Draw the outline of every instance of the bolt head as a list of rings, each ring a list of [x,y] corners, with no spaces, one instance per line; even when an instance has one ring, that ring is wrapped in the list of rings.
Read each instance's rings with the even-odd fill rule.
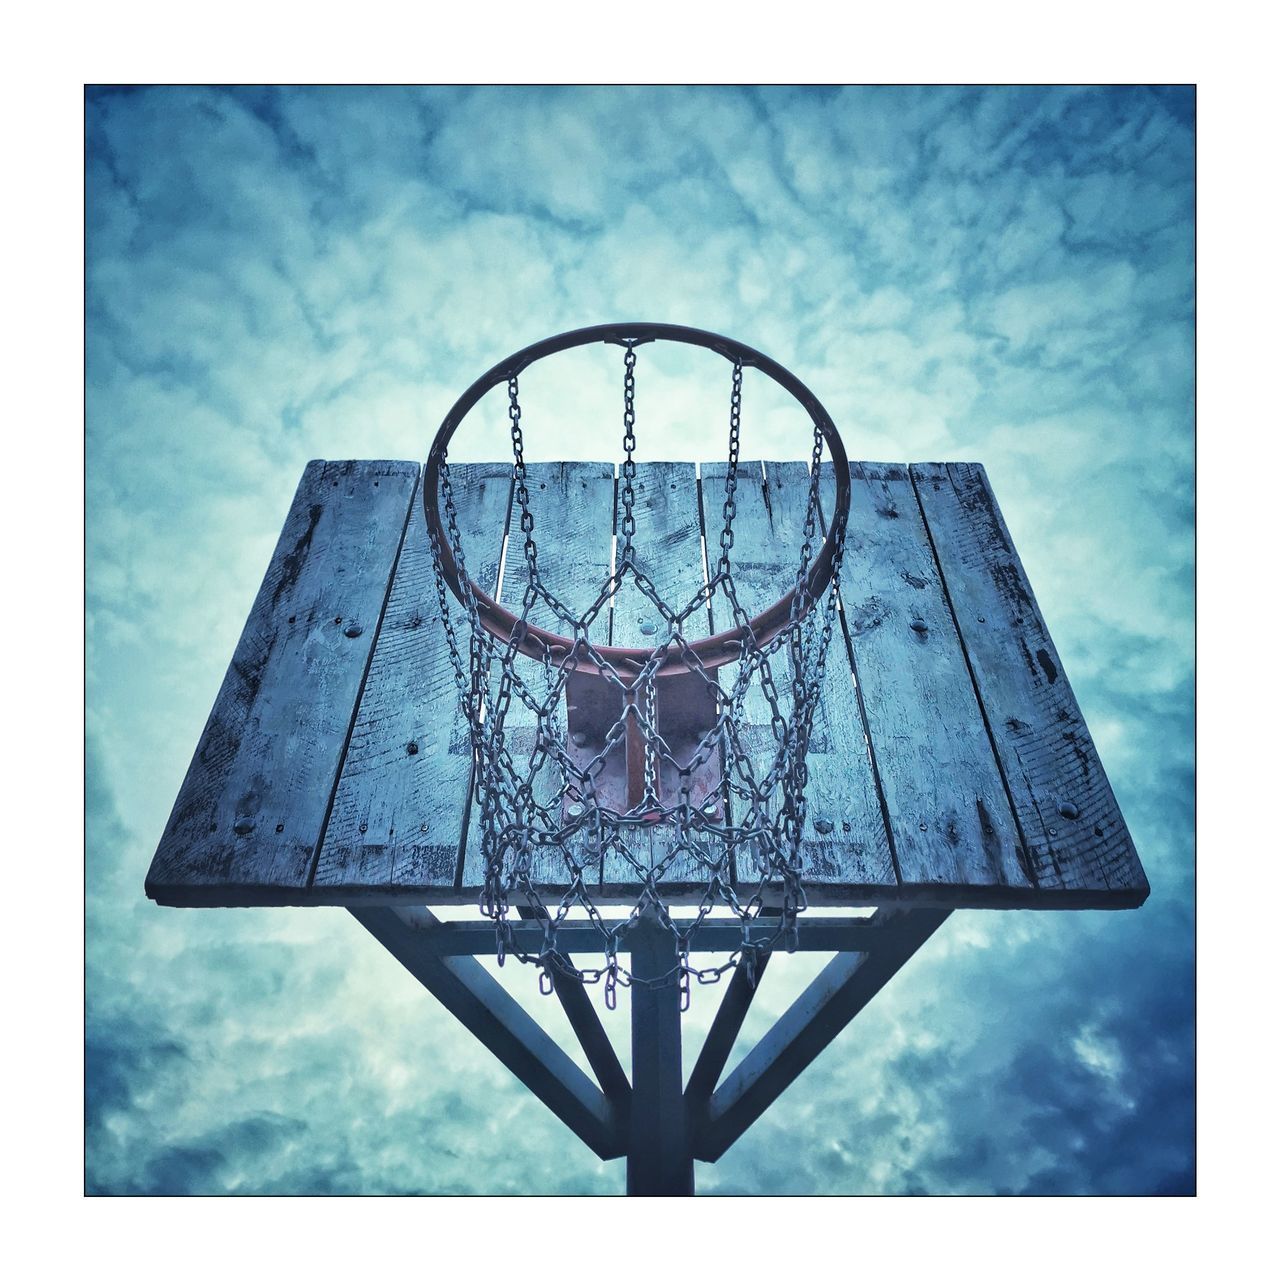
[[[344,629],[344,635],[349,638],[357,638],[362,634],[363,630],[362,626],[358,623],[352,622],[347,625]]]
[[[252,832],[256,823],[253,818],[246,816],[241,816],[235,820],[233,828],[234,832],[239,835],[246,835]]]
[[[1057,809],[1060,815],[1069,820],[1079,819],[1080,813],[1079,807],[1069,802],[1064,801],[1058,805]]]

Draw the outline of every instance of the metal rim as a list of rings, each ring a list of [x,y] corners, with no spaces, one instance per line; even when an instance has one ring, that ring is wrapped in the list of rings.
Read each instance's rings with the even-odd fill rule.
[[[489,390],[510,380],[536,361],[565,350],[595,343],[638,346],[657,340],[673,341],[713,350],[725,358],[759,370],[783,388],[806,410],[828,446],[836,480],[836,507],[823,542],[808,575],[808,596],[814,603],[832,581],[837,551],[845,530],[851,493],[848,461],[843,442],[826,408],[799,378],[767,356],[731,338],[705,330],[663,323],[633,323],[591,326],[563,333],[525,347],[493,366],[465,391],[443,420],[429,452],[423,486],[424,516],[439,549],[442,574],[458,601],[464,601],[460,573],[440,517],[438,504],[440,468],[452,437],[467,414]],[[578,642],[524,622],[493,599],[468,576],[480,621],[491,634],[508,644],[516,637],[518,651],[541,661],[547,656],[561,662]],[[684,644],[708,670],[737,660],[748,640],[745,627],[738,627]],[[792,589],[748,624],[758,647],[768,643],[788,621],[796,591]],[[663,644],[646,649],[591,645],[601,660],[621,672],[643,668]],[[690,669],[678,646],[672,648],[655,673],[663,676]],[[583,671],[599,670],[592,661],[578,668]]]

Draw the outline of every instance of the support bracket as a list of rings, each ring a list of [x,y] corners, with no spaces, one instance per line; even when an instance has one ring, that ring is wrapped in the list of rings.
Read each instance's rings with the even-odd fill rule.
[[[944,922],[950,911],[930,908],[882,908],[869,919],[802,920],[799,949],[839,952],[725,1080],[719,1082],[767,964],[767,953],[758,958],[753,976],[740,966],[733,974],[686,1087],[682,1088],[679,986],[645,983],[669,973],[678,960],[674,935],[648,910],[625,934],[623,948],[631,953],[632,1080],[628,1080],[586,990],[568,974],[556,975],[555,990],[599,1084],[594,1084],[474,957],[492,953],[493,926],[439,922],[427,908],[351,908],[353,915],[602,1160],[626,1156],[628,1195],[692,1195],[694,1160],[715,1162],[805,1069]],[[566,925],[556,935],[567,953],[580,930],[582,947],[588,950],[598,931]],[[542,931],[541,923],[531,920],[512,927]]]

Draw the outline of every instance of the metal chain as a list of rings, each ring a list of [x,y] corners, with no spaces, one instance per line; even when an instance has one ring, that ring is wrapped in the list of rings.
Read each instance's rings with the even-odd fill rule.
[[[542,582],[528,485],[517,375],[507,379],[514,508],[518,510],[526,570],[521,621],[539,601],[574,629],[578,642],[570,654],[535,662],[518,655],[519,635],[502,645],[485,629],[465,571],[462,603],[469,634],[465,661],[441,564],[439,540],[431,535],[438,605],[461,707],[468,720],[485,874],[480,909],[494,921],[499,965],[510,955],[539,967],[539,989],[549,994],[557,981],[604,982],[606,1007],[615,1008],[617,986],[680,986],[682,1008],[688,1008],[691,980],[710,985],[739,964],[750,973],[773,947],[795,948],[797,915],[805,909],[802,846],[806,812],[807,757],[835,623],[843,539],[837,543],[833,577],[821,609],[814,608],[808,575],[820,526],[819,500],[823,437],[815,425],[808,499],[791,613],[783,629],[763,644],[751,632],[732,578],[733,523],[737,511],[743,372],[741,359],[733,361],[728,452],[718,561],[704,589],[680,609],[667,602],[635,561],[635,351],[629,342],[624,353],[624,460],[620,469],[620,563],[586,611],[575,617]],[[657,609],[669,627],[643,671],[614,673],[587,638],[589,624],[607,609],[625,573]],[[674,651],[706,679],[715,699],[716,719],[692,761],[676,761],[658,723],[656,670]],[[560,720],[566,680],[584,661],[598,663],[622,696],[623,712],[585,769],[570,755]],[[704,669],[683,638],[684,623],[722,593],[745,637],[733,681],[723,685]],[[598,803],[593,772],[626,734],[626,716],[634,716],[644,742],[644,789],[637,811],[617,814]],[[651,907],[676,944],[677,962],[668,973],[643,980],[628,972],[618,959],[621,936]],[[611,923],[602,917],[587,886],[607,857],[620,858],[641,887],[626,918]],[[662,876],[678,857],[693,857],[707,872],[707,884],[693,920],[674,919],[662,900]],[[688,959],[697,928],[716,909],[728,909],[741,923],[741,943],[722,965],[696,967]],[[725,807],[692,805],[686,780],[670,804],[659,794],[663,765],[677,778],[722,752]],[[578,968],[557,948],[556,931],[574,909],[582,910],[601,936],[602,965]],[[520,948],[509,918],[511,896],[520,895],[544,930],[536,952]],[[460,570],[465,562],[447,459],[439,470],[449,548]],[[767,752],[741,732],[751,691],[758,690],[769,710]],[[655,867],[629,847],[637,831],[653,831],[655,819],[669,836],[670,850]],[[532,747],[527,753],[506,730],[507,713],[519,704],[535,717]],[[546,874],[548,853],[561,856],[566,888],[550,901],[533,873]],[[742,899],[729,874],[736,860],[739,877],[753,864],[761,876],[757,887]],[[766,893],[781,898],[776,914],[764,919]],[[772,666],[787,667],[781,687]]]

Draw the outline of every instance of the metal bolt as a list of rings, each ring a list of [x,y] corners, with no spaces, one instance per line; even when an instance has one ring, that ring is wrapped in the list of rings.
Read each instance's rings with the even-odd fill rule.
[[[717,812],[718,802],[715,797],[710,797],[704,803],[702,807],[704,814],[713,815]]]
[[[814,822],[815,829],[821,834],[826,835],[831,833],[834,829],[834,825],[831,821],[824,819],[819,819]]]
[[[920,634],[927,632],[927,625],[923,620],[917,619],[910,624],[912,630]]]
[[[359,832],[363,834],[367,832],[367,823],[362,822],[359,826]]]
[[[980,623],[985,623],[986,620],[984,616],[979,616],[977,620]]]
[[[236,818],[233,829],[237,835],[247,835],[254,829],[255,823],[251,817],[244,816]]]
[[[579,729],[573,731],[570,736],[573,745],[580,747],[586,746],[587,738],[587,733],[583,730]]]
[[[277,834],[284,832],[284,823],[278,823],[275,828]]]
[[[419,750],[418,744],[414,741],[410,741],[406,747],[406,753],[411,756],[418,754]]]
[[[1057,836],[1057,828],[1051,827],[1047,829],[1050,836]]]
[[[1074,820],[1079,818],[1080,812],[1077,806],[1069,802],[1063,802],[1058,805],[1058,811],[1061,816],[1069,820]]]
[[[349,638],[358,638],[362,633],[363,629],[360,624],[353,622],[346,626],[343,633]]]
[[[656,625],[652,620],[646,619],[640,622],[639,627],[640,631],[646,635],[653,635],[656,631]]]
[[[925,822],[920,822],[919,827],[920,831],[925,832],[928,828],[928,824]]]
[[[420,831],[424,833],[428,831],[428,824],[424,822],[420,824]]]
[[[585,807],[581,802],[575,801],[567,805],[566,813],[571,818],[577,818],[582,816],[585,811]]]

